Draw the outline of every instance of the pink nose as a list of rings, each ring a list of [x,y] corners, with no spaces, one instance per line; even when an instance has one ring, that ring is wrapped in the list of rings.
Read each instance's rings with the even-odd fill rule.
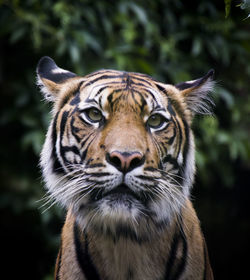
[[[128,153],[130,152],[124,152],[114,151],[109,154],[107,154],[107,161],[119,170],[125,173],[132,170],[137,167],[143,164],[144,160],[144,157],[138,152],[134,152]]]

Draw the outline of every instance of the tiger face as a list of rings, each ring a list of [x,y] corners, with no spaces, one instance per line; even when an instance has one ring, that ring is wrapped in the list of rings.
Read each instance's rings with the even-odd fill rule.
[[[147,238],[155,232],[166,227],[180,213],[185,202],[189,195],[195,173],[194,156],[194,142],[192,132],[190,128],[193,112],[208,111],[207,102],[207,93],[212,87],[212,71],[202,78],[174,86],[161,83],[148,76],[142,74],[109,70],[103,70],[95,72],[84,77],[78,77],[73,73],[59,68],[52,59],[46,57],[41,59],[37,69],[38,77],[38,82],[47,99],[54,102],[53,117],[42,152],[41,163],[47,188],[51,198],[73,212],[82,228],[91,228],[98,232],[116,236],[124,234],[129,235],[133,238]]]

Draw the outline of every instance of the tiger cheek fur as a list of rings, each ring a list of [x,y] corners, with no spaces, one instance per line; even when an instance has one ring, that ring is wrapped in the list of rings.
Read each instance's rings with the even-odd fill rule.
[[[52,120],[41,155],[41,166],[48,191],[49,199],[59,203],[69,211],[62,231],[61,246],[55,269],[55,279],[62,280],[71,279],[75,280],[96,279],[111,280],[202,279],[213,279],[206,246],[197,217],[189,198],[195,171],[193,134],[190,126],[194,113],[209,113],[209,101],[208,94],[213,85],[213,70],[203,77],[192,81],[181,83],[175,86],[161,83],[148,76],[142,74],[109,70],[102,70],[80,77],[69,71],[59,68],[51,58],[43,57],[37,66],[38,84],[46,99],[53,102]]]

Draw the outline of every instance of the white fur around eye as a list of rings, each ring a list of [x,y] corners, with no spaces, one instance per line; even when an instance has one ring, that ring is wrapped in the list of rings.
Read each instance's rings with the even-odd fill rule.
[[[69,151],[65,153],[65,157],[67,161],[72,162],[80,163],[81,161],[81,157],[70,151]]]
[[[168,120],[163,114],[156,113],[152,113],[154,114],[151,114],[147,120],[146,124],[152,132],[163,130],[167,125],[169,121],[170,117]],[[161,119],[159,125],[154,127],[150,122],[151,122],[151,118],[155,116],[160,116]]]
[[[79,116],[87,123],[90,125],[95,126],[93,127],[97,128],[99,127],[99,123],[101,122],[95,121],[91,121],[91,119],[87,116],[87,112],[82,112]]]

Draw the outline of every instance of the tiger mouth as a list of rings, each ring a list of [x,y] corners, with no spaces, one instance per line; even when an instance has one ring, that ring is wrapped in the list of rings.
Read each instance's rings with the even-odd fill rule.
[[[112,196],[121,195],[121,196],[124,195],[132,196],[136,198],[138,200],[140,200],[140,197],[125,184],[121,184],[119,185],[115,188],[108,192],[104,194],[104,197],[112,195]]]
[[[105,193],[100,193],[95,197],[95,201],[97,201],[107,197],[109,197],[113,199],[119,199],[131,197],[139,201],[143,200],[142,199],[139,195],[130,189],[126,184],[122,183],[113,189]]]

